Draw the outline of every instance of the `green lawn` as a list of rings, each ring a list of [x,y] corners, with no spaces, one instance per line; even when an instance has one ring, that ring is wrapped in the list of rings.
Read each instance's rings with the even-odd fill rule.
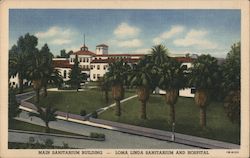
[[[109,92],[109,101],[108,105],[105,101],[105,97],[103,92],[98,89],[88,89],[90,90],[75,92],[77,91],[65,92],[48,92],[48,96],[45,98],[41,97],[40,99],[39,105],[44,106],[51,105],[61,111],[67,112],[67,105],[69,108],[69,112],[71,113],[80,114],[81,109],[82,110],[86,110],[86,113],[90,113],[100,108],[104,107],[113,103],[112,97],[111,96],[111,92]],[[127,90],[125,94],[125,98],[134,95],[134,91],[132,90]],[[33,98],[28,101],[35,103]]]
[[[12,120],[9,124],[9,129],[20,130],[28,131],[39,132],[45,132],[45,127],[37,125],[32,124],[17,120]],[[62,131],[53,129],[50,129],[50,133],[58,134],[71,135],[81,136],[82,135],[66,132]]]
[[[180,133],[197,136],[219,140],[239,144],[240,140],[240,130],[239,125],[231,123],[226,116],[223,108],[223,104],[218,102],[214,102],[209,105],[207,109],[207,128],[202,130],[199,124],[199,109],[194,103],[193,99],[189,98],[179,97],[178,102],[176,105],[176,125],[175,130]],[[99,118],[113,121],[125,123],[152,128],[164,130],[171,131],[171,126],[169,122],[169,106],[165,104],[163,97],[158,95],[151,95],[149,101],[147,105],[147,114],[148,118],[147,120],[143,120],[139,118],[140,106],[140,102],[135,98],[124,103],[122,103],[122,116],[119,118],[114,115],[114,108],[108,110],[100,115]]]

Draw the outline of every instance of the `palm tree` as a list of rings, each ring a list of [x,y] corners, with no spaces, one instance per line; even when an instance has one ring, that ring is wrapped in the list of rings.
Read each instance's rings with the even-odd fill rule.
[[[176,60],[172,58],[169,58],[167,62],[162,65],[161,66],[159,70],[160,79],[159,82],[159,86],[160,88],[165,90],[166,91],[165,98],[166,103],[170,105],[170,114],[171,124],[175,122],[175,105],[178,99],[179,94],[179,90],[185,87],[186,79],[185,80],[184,67],[180,65],[182,64]]]
[[[56,121],[56,118],[57,114],[55,112],[58,110],[54,108],[53,108],[50,106],[48,106],[45,108],[44,109],[39,106],[37,106],[37,113],[29,113],[29,116],[34,116],[39,118],[44,121],[46,128],[45,127],[45,132],[48,133],[50,132],[49,123],[49,122],[54,121]]]
[[[133,69],[132,69],[130,81],[131,86],[133,86],[137,87],[137,92],[139,101],[141,101],[141,119],[147,119],[146,106],[146,104],[148,100],[154,84],[153,85],[152,72],[152,66],[148,63],[147,59],[149,59],[146,57],[139,62],[138,65],[134,65]]]
[[[240,123],[240,57],[241,51],[240,46],[240,42],[233,44],[230,51],[227,55],[225,62],[222,66],[222,71],[223,79],[222,88],[226,94],[225,100],[224,101],[224,105],[226,112],[227,115],[231,122],[235,122]]]
[[[159,66],[167,62],[169,52],[167,48],[163,45],[159,44],[161,45],[157,45],[152,47],[150,56],[146,59],[148,63],[148,64],[152,65],[152,70],[153,68],[152,74],[152,78],[155,83],[155,87],[157,87],[159,82],[160,77],[159,74],[158,69],[159,71]]]
[[[160,45],[153,46],[151,50],[152,60],[152,62],[153,60],[155,65],[159,65],[165,63],[167,61],[167,57],[169,53],[167,48],[164,46],[160,44]]]
[[[121,60],[110,64],[109,66],[109,70],[106,74],[107,80],[111,85],[112,96],[115,101],[116,105],[116,113],[114,113],[118,116],[121,116],[121,113],[120,100],[124,98],[124,87],[123,87],[126,76],[126,63],[125,63]]]
[[[190,68],[189,81],[189,86],[195,87],[196,89],[195,95],[194,99],[196,104],[200,107],[200,124],[202,127],[206,127],[206,108],[209,104],[211,99],[210,96],[213,89],[218,84],[218,78],[219,74],[217,62],[217,59],[208,55],[201,55],[194,61],[193,65],[194,66]]]
[[[109,97],[110,85],[107,79],[106,75],[106,73],[103,77],[99,78],[99,84],[101,91],[104,91],[106,104],[110,103],[109,102]]]
[[[45,67],[46,61],[45,63],[42,54],[38,52],[38,49],[36,53],[35,51],[30,57],[29,66],[27,70],[27,78],[31,80],[33,85],[33,88],[36,94],[36,103],[39,103],[40,97],[40,90],[42,86],[42,81],[46,74],[46,65]]]

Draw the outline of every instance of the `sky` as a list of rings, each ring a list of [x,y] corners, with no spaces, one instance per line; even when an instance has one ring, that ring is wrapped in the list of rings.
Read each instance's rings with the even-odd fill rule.
[[[119,53],[128,53],[132,54],[150,53],[151,48],[158,44],[163,44],[171,54],[184,54],[188,53],[193,54],[210,54],[216,57],[224,58],[229,51],[232,44],[240,41],[240,10],[182,10],[154,10],[150,9],[146,10],[102,9],[10,9],[9,14],[9,48],[16,43],[19,37],[29,33],[38,37],[38,48],[47,43],[51,51],[55,55],[60,55],[60,50],[65,49],[67,53],[69,50],[78,51],[84,42],[84,33],[85,35],[85,42],[90,51],[95,52],[96,45],[101,44],[109,45],[109,54]]]

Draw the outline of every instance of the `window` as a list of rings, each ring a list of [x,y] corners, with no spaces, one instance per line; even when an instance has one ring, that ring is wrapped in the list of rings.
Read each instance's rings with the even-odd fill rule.
[[[105,66],[104,64],[103,69],[106,70],[106,65]]]
[[[93,79],[97,78],[96,77],[95,73],[94,75],[93,73]]]
[[[80,62],[82,62],[82,58],[80,58]]]
[[[196,90],[193,86],[191,89],[191,94],[195,94]]]
[[[13,82],[14,87],[15,86],[15,82]]]
[[[89,66],[92,68],[90,69],[93,69],[93,65]]]
[[[186,70],[187,70],[187,65],[183,65],[183,69]]]
[[[100,65],[97,65],[97,70],[101,69],[100,68]]]
[[[83,58],[83,62],[85,62],[85,58]]]
[[[99,79],[100,78],[100,74],[97,74],[97,78]]]
[[[89,58],[86,58],[86,62],[89,62]]]
[[[63,76],[65,79],[67,74],[66,70],[64,70],[63,75]]]

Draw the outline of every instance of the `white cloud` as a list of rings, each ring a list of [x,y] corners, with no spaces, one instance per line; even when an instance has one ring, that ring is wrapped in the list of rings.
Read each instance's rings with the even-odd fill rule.
[[[140,39],[134,38],[136,39],[125,39],[127,40],[123,39],[124,40],[118,39],[111,39],[107,41],[108,45],[110,45],[112,47],[128,48],[135,48],[139,47],[143,45],[143,41],[140,40]]]
[[[184,46],[182,47],[194,46],[198,48],[207,49],[213,49],[217,47],[217,44],[212,42],[205,38],[207,37],[208,32],[203,30],[195,30],[193,29],[189,31],[184,38],[174,40],[174,44],[177,46]]]
[[[135,49],[137,50],[133,51],[133,53],[140,54],[150,54],[151,49],[147,48],[141,48],[139,49]]]
[[[56,26],[52,26],[54,27],[51,27],[47,30],[43,32],[38,32],[35,34],[38,38],[47,43],[53,44],[55,45],[59,45],[68,44],[72,42],[71,38],[72,39],[74,39],[74,37],[77,33],[71,29],[69,28],[64,28]]]
[[[138,39],[132,39],[132,40],[118,41],[117,40],[117,45],[120,47],[127,47],[131,48],[140,47],[142,45],[142,41]]]
[[[137,27],[135,27],[123,22],[124,23],[122,23],[115,29],[113,33],[117,36],[115,37],[121,38],[134,37],[138,35],[140,31],[141,30]]]
[[[174,27],[173,25],[169,31],[166,31],[161,34],[157,37],[154,38],[153,41],[154,44],[159,44],[163,42],[161,41],[165,41],[164,40],[172,38],[173,36],[178,34],[184,31],[184,27],[183,26],[175,25]]]
[[[71,40],[67,39],[55,39],[50,42],[51,44],[60,45],[67,44],[71,43]]]

